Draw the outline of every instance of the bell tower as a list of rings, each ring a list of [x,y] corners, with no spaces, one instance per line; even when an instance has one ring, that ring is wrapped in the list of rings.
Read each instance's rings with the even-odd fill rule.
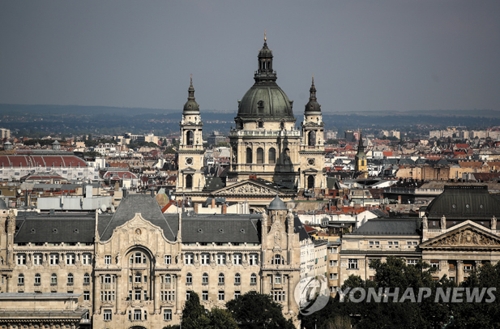
[[[314,191],[316,195],[319,194],[319,190],[326,187],[325,178],[323,171],[324,147],[324,123],[322,119],[321,106],[317,101],[316,94],[316,89],[313,76],[310,91],[310,95],[309,102],[305,105],[304,120],[301,125],[302,127],[302,134],[299,155],[300,153],[300,167],[301,171],[300,176],[299,189]]]
[[[198,104],[195,99],[194,92],[195,92],[191,77],[188,92],[188,99],[184,106],[183,110],[182,119],[180,123],[180,143],[178,153],[178,162],[179,172],[177,182],[176,194],[188,192],[201,191],[205,184],[205,178],[202,171],[203,163],[203,155],[204,151],[203,146],[202,129],[203,123],[202,123]]]
[[[367,157],[365,152],[365,148],[363,144],[362,136],[361,131],[359,135],[359,140],[357,153],[355,157],[355,171],[358,176],[358,178],[367,178],[368,174]]]

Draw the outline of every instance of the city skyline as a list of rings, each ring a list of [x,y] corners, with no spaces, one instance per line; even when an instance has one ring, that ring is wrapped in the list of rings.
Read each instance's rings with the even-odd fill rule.
[[[308,100],[311,77],[315,78],[319,101],[325,113],[353,111],[409,111],[447,109],[500,109],[498,56],[500,48],[500,3],[493,1],[471,3],[467,1],[387,1],[374,3],[369,1],[265,2],[194,1],[190,2],[133,1],[109,2],[88,1],[83,3],[58,1],[26,2],[3,1],[0,5],[0,40],[2,47],[0,54],[0,103],[73,105],[161,108],[169,109],[180,108],[185,101],[189,78],[192,73],[197,100],[201,108],[226,112],[237,112],[237,102],[253,83],[253,74],[257,67],[257,54],[263,42],[264,30],[274,55],[274,65],[280,86],[294,102],[294,114],[300,114]]]

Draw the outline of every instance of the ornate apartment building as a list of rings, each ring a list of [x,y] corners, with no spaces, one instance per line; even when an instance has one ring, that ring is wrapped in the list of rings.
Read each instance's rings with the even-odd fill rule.
[[[79,328],[83,327],[104,328],[159,328],[179,323],[184,304],[191,291],[197,292],[206,308],[223,307],[227,301],[247,292],[254,291],[271,295],[275,301],[281,303],[286,316],[295,319],[299,309],[293,296],[294,290],[300,279],[300,239],[307,236],[303,227],[278,196],[268,206],[265,214],[238,215],[163,214],[155,199],[146,194],[127,195],[114,213],[92,214],[17,212],[0,210],[0,224],[2,228],[0,235],[0,297],[21,300],[36,297],[42,300],[53,297],[54,302],[44,303],[25,314],[7,312],[0,304],[0,328],[10,328],[30,323],[30,328]],[[56,322],[43,318],[47,311],[60,316]]]

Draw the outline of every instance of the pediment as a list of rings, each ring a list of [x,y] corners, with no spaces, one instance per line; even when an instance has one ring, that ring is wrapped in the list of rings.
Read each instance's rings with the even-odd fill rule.
[[[247,180],[223,188],[215,191],[212,194],[215,196],[222,196],[226,195],[231,196],[246,196],[250,195],[271,196],[282,195],[282,193],[278,190],[270,186],[266,186],[262,184],[257,183],[253,181]]]
[[[468,249],[466,250],[475,249],[500,249],[500,237],[474,225],[467,224],[461,227],[429,240],[420,245],[420,249]]]

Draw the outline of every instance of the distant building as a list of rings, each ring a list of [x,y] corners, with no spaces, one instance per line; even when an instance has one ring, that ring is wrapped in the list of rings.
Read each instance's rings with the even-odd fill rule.
[[[208,136],[207,140],[208,146],[216,146],[220,143],[222,143],[226,141],[226,137],[223,135],[218,131],[214,131]]]

